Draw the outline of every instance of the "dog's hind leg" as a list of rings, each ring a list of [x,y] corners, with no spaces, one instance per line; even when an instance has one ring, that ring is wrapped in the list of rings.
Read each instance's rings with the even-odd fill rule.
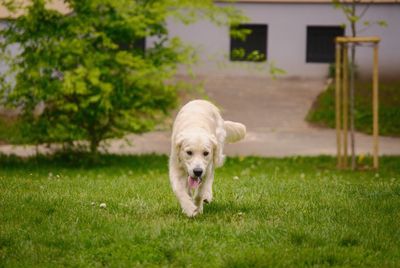
[[[212,182],[207,188],[203,195],[203,201],[206,203],[211,203],[213,198],[212,187]]]
[[[213,198],[212,187],[214,179],[214,172],[212,169],[209,174],[205,180],[203,185],[199,192],[199,196],[202,198],[200,199],[206,203],[211,203],[211,202]]]
[[[196,195],[196,196],[194,200],[194,202],[197,208],[198,213],[201,213],[199,214],[203,213],[203,197],[200,194]]]

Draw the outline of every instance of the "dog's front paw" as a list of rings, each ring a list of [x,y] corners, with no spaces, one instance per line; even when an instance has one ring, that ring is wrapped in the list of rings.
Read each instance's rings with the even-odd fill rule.
[[[186,216],[190,217],[194,217],[199,213],[197,207],[193,204],[194,205],[183,208],[183,212]]]
[[[203,196],[203,201],[206,203],[211,203],[213,198],[212,193],[210,192],[206,192]]]

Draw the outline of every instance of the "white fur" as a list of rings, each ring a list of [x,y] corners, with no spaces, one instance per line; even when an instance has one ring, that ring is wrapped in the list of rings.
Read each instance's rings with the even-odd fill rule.
[[[223,147],[225,142],[235,142],[244,138],[246,131],[245,125],[239,123],[223,120],[217,107],[208,101],[200,100],[194,100],[182,107],[175,120],[171,140],[171,150],[169,162],[169,175],[172,188],[185,214],[190,217],[194,217],[203,211],[203,201],[212,202],[212,186],[214,178],[214,169],[222,165],[224,160]],[[202,182],[198,188],[194,193],[189,189],[188,182],[188,176],[194,177],[193,168],[200,168],[204,170],[202,177]]]

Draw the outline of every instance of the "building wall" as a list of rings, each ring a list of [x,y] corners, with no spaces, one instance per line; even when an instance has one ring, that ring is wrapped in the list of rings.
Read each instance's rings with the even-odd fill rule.
[[[276,66],[285,70],[287,76],[316,77],[327,76],[329,63],[306,63],[306,26],[341,25],[347,21],[341,10],[336,9],[330,4],[289,4],[267,3],[237,3],[236,7],[243,11],[250,19],[250,23],[268,24],[268,40],[267,57],[269,62],[273,61]],[[229,61],[229,50],[230,44],[229,29],[225,27],[217,27],[208,22],[202,21],[190,26],[185,26],[171,20],[168,25],[172,36],[178,36],[198,49],[201,59],[199,65],[195,67],[194,71],[200,74],[233,74],[244,75],[248,74],[263,75],[268,71],[267,63],[238,63]],[[364,36],[371,35],[381,36],[382,40],[380,46],[380,72],[383,77],[400,77],[400,4],[376,4],[370,6],[363,20],[375,21],[384,20],[388,23],[388,27],[384,28],[374,25],[359,34]],[[370,75],[372,66],[372,49],[367,47],[359,47],[357,51],[357,61],[360,75],[367,77]],[[346,29],[346,34],[350,34],[349,29]]]

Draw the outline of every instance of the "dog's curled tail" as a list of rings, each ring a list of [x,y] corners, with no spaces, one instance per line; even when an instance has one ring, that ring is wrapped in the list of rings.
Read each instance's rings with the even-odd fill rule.
[[[239,141],[245,137],[246,133],[246,126],[240,123],[229,121],[224,121],[224,126],[226,133],[226,137],[225,141],[229,143],[233,143]]]

